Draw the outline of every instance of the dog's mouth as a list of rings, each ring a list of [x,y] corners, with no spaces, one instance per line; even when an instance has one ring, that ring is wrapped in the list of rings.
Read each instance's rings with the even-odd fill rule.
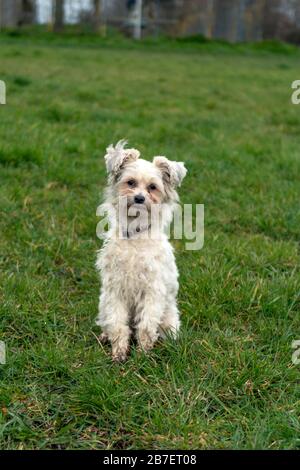
[[[133,208],[137,210],[139,210],[139,209],[143,211],[144,210],[148,210],[148,207],[146,203],[145,202],[143,203],[138,203],[134,202],[130,204],[129,203],[128,208]]]
[[[144,213],[148,213],[150,209],[148,206],[149,205],[145,202],[141,203],[137,203],[133,201],[134,202],[129,202],[127,208],[128,206],[128,215],[130,216],[141,215]]]

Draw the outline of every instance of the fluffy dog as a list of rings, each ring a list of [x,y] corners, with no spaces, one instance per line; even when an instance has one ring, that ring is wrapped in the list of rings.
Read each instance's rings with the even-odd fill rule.
[[[111,224],[102,248],[97,255],[96,267],[101,272],[102,284],[100,295],[99,310],[96,322],[102,329],[100,340],[104,342],[109,341],[112,346],[112,356],[115,361],[124,361],[129,351],[130,334],[135,333],[139,348],[145,351],[150,351],[158,337],[165,337],[168,332],[175,337],[180,327],[180,323],[176,300],[178,288],[178,273],[172,247],[165,232],[172,219],[174,208],[179,200],[176,190],[187,173],[183,163],[171,161],[162,156],[155,156],[152,162],[141,159],[139,150],[125,148],[127,142],[121,141],[114,147],[109,145],[105,158],[108,175],[108,185],[103,206],[108,213]],[[152,208],[157,218],[160,223],[153,223]],[[126,209],[125,218],[120,211],[120,206]]]

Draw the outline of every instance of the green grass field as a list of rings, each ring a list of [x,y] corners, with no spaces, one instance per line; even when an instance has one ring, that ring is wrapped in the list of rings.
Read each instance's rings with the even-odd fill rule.
[[[299,52],[282,47],[277,54],[271,47],[244,48],[194,44],[116,44],[45,43],[39,40],[7,37],[0,44],[0,79],[7,83],[7,105],[0,107],[0,297],[0,337],[7,345],[7,364],[0,366],[0,449],[217,449],[300,449],[300,366],[292,364],[292,341],[300,339],[299,286],[300,106],[291,105],[291,82],[299,78]],[[100,332],[94,323],[98,303],[99,281],[94,268],[96,250],[102,245],[96,236],[96,210],[106,179],[103,158],[106,145],[125,137],[148,158],[158,154],[185,161],[189,172],[181,189],[182,203],[205,203],[205,245],[201,251],[185,251],[183,241],[174,242],[180,274],[180,305],[183,325],[180,340],[159,345],[148,357],[134,351],[125,365],[112,364],[109,348],[101,348],[95,336]]]

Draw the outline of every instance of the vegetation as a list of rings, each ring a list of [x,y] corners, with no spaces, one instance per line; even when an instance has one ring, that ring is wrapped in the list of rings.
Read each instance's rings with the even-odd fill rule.
[[[5,449],[108,449],[167,448],[291,449],[300,448],[299,366],[293,365],[291,342],[300,338],[299,297],[299,181],[300,177],[299,144],[300,108],[291,104],[291,83],[299,77],[299,54],[294,50],[261,51],[252,47],[170,42],[143,44],[98,42],[92,47],[78,41],[59,42],[8,36],[0,38],[0,78],[7,83],[7,106],[0,106],[0,297],[0,337],[7,345],[7,364],[0,366],[0,448]],[[174,241],[181,278],[179,299],[183,325],[180,340],[158,345],[148,357],[134,351],[125,365],[113,365],[108,349],[99,346],[94,320],[97,310],[99,283],[94,267],[95,253],[102,243],[96,238],[96,208],[106,180],[103,158],[106,145],[122,138],[141,149],[146,159],[158,154],[185,161],[189,171],[180,192],[184,203],[205,203],[205,245],[201,251],[185,251],[183,241]]]

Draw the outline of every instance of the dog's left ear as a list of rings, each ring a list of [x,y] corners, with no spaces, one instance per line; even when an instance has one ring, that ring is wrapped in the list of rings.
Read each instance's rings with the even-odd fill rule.
[[[174,188],[180,186],[183,179],[186,175],[187,171],[183,162],[177,162],[168,160],[165,156],[156,156],[153,160],[153,164],[159,168],[162,174],[163,180],[164,182]]]
[[[140,156],[140,152],[134,148],[130,149],[126,149],[125,147],[127,143],[125,140],[121,140],[115,145],[117,146],[110,145],[106,150],[105,160],[106,164],[107,172],[116,178],[123,168],[129,163],[137,160]]]

